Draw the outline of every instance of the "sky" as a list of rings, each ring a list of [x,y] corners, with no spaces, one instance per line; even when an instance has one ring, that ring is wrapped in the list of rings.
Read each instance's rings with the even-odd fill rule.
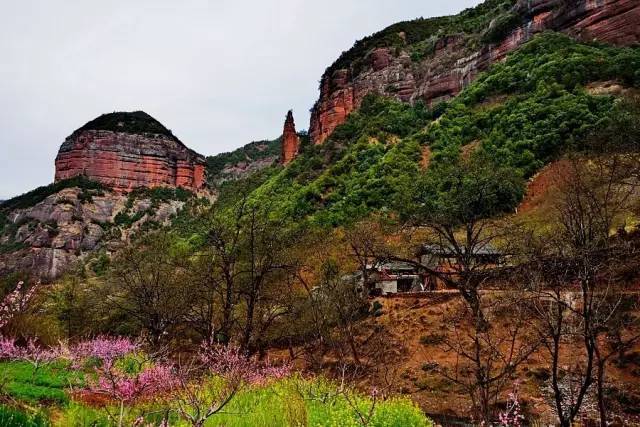
[[[293,108],[298,130],[309,128],[309,110],[319,95],[318,82],[326,67],[357,40],[398,21],[457,13],[480,2],[475,0],[143,0],[0,0],[0,201],[53,181],[55,156],[60,145],[71,132],[104,112],[143,110],[159,120],[188,146],[204,155],[230,151],[254,140],[273,139],[281,133],[286,112]]]

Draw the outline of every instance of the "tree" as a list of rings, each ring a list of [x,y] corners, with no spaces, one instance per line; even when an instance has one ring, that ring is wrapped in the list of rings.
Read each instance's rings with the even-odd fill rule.
[[[172,391],[171,402],[176,408],[176,412],[193,426],[198,427],[204,426],[207,420],[219,413],[226,407],[243,387],[249,384],[262,384],[266,382],[283,378],[289,375],[291,369],[289,365],[276,366],[265,363],[260,363],[242,353],[239,347],[233,346],[212,345],[204,343],[201,347],[197,358],[188,364],[179,366],[177,370],[177,387]]]
[[[516,206],[522,195],[522,180],[514,169],[501,167],[487,159],[479,157],[466,161],[461,160],[456,163],[429,170],[416,186],[413,207],[408,213],[411,224],[428,231],[428,243],[454,255],[447,271],[438,271],[423,265],[421,267],[439,278],[448,286],[459,290],[462,296],[471,308],[478,330],[485,328],[478,290],[486,276],[485,266],[475,261],[477,253],[490,248],[509,232],[492,218],[498,215],[510,211]]]
[[[288,248],[295,246],[296,235],[295,231],[286,225],[284,219],[274,220],[269,217],[270,211],[263,207],[251,206],[242,222],[244,231],[241,247],[241,281],[240,294],[244,302],[245,316],[242,335],[240,339],[240,346],[243,351],[254,352],[261,337],[273,321],[273,316],[278,314],[278,299],[268,298],[274,294],[267,291],[270,284],[280,288],[286,281],[286,276],[290,273],[292,264],[288,257]],[[275,289],[275,295],[281,294],[282,289]],[[271,310],[275,305],[276,311]]]
[[[235,337],[244,351],[253,352],[261,350],[265,334],[275,321],[286,313],[281,302],[283,294],[281,287],[287,281],[286,276],[292,271],[291,248],[295,243],[297,232],[282,220],[272,220],[268,207],[252,205],[246,195],[227,209],[213,208],[206,220],[206,238],[202,249],[195,257],[195,302],[189,315],[191,322],[199,333],[210,343],[228,344]]]
[[[25,311],[37,288],[37,285],[29,287],[28,289],[24,289],[24,282],[20,281],[15,288],[6,295],[0,303],[0,330],[6,326],[16,315]]]
[[[617,314],[625,297],[615,285],[613,270],[617,262],[627,254],[630,249],[623,240],[611,235],[624,213],[630,209],[630,202],[638,184],[634,174],[635,167],[630,168],[624,157],[616,152],[595,155],[587,159],[581,156],[570,157],[569,167],[559,184],[560,193],[555,203],[556,221],[555,238],[551,238],[552,246],[552,255],[562,260],[563,268],[568,274],[567,282],[575,281],[579,287],[579,301],[575,304],[570,304],[558,289],[553,292],[557,306],[552,317],[554,324],[551,334],[553,338],[552,357],[557,358],[564,314],[567,311],[577,316],[582,326],[581,332],[586,361],[586,365],[580,376],[580,385],[575,402],[567,405],[563,393],[559,388],[554,374],[554,391],[561,425],[570,425],[579,412],[585,394],[593,382],[593,371],[595,367],[601,425],[606,427],[608,414],[604,399],[604,385],[606,365],[609,358],[605,353],[606,340],[600,339],[611,329],[615,320],[620,318]],[[631,344],[639,338],[633,337]]]
[[[523,185],[519,174],[513,169],[502,167],[489,159],[474,155],[470,160],[460,159],[449,165],[443,165],[429,170],[417,184],[412,208],[408,213],[410,224],[426,232],[428,245],[438,248],[438,252],[450,254],[446,268],[438,268],[408,259],[404,259],[443,281],[446,285],[459,291],[465,303],[456,322],[446,324],[453,325],[455,338],[445,340],[445,350],[455,352],[472,368],[473,376],[465,376],[443,368],[438,371],[447,378],[463,386],[470,396],[476,414],[486,424],[492,423],[493,411],[492,405],[514,374],[517,367],[525,361],[536,348],[537,342],[525,339],[524,313],[516,298],[509,300],[509,304],[504,305],[481,296],[480,288],[491,277],[492,269],[478,260],[478,254],[492,249],[500,243],[507,252],[508,237],[514,231],[494,218],[500,214],[511,211],[521,198]],[[494,328],[494,323],[502,322],[499,313],[507,309],[513,316],[507,327]],[[465,318],[470,318],[471,333],[464,332]]]
[[[188,268],[186,262],[188,258],[175,243],[175,238],[165,230],[146,235],[133,245],[125,248],[116,256],[109,274],[105,291],[105,305],[108,310],[118,309],[130,318],[135,320],[146,332],[151,343],[156,346],[170,337],[170,333],[183,324],[190,305],[190,296]]]

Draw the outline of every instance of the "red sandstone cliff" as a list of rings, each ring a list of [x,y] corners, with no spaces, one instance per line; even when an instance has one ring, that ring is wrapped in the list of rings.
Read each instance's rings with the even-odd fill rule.
[[[504,59],[507,54],[527,41],[536,33],[547,30],[561,31],[583,39],[594,39],[618,45],[627,45],[640,42],[640,0],[519,0],[511,11],[522,17],[525,24],[516,29],[497,43],[483,46],[477,50],[470,49],[464,35],[443,36],[438,39],[433,54],[419,62],[414,62],[407,51],[379,48],[371,50],[364,59],[365,67],[354,73],[353,68],[330,70],[321,78],[320,97],[311,112],[310,135],[313,143],[320,144],[359,106],[366,94],[374,92],[406,102],[424,101],[429,104],[449,99],[457,94],[481,72],[494,62]]]
[[[116,113],[102,116],[75,132],[64,141],[55,160],[55,182],[80,175],[107,185],[119,192],[127,192],[139,187],[155,187],[160,186],[181,187],[195,191],[202,189],[205,184],[205,159],[185,146],[165,128],[152,118],[144,113]]]
[[[284,126],[281,158],[282,164],[286,165],[295,159],[299,151],[300,143],[300,139],[296,131],[295,124],[292,111],[290,110],[287,115]]]

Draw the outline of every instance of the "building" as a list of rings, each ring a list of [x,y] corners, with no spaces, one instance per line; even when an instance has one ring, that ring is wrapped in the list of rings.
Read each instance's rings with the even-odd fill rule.
[[[453,247],[441,245],[428,245],[424,244],[420,249],[417,255],[421,265],[425,266],[428,270],[444,273],[454,273],[460,270],[459,263],[460,254]],[[503,264],[505,260],[504,254],[497,250],[493,245],[488,244],[481,247],[475,248],[470,255],[470,262],[473,266],[484,269],[494,268]],[[429,290],[446,289],[446,285],[435,273],[425,273],[425,288]],[[467,248],[462,248],[464,254]]]
[[[400,293],[423,292],[426,290],[424,284],[425,274],[421,272],[420,267],[408,262],[385,262],[368,267],[368,277],[366,286],[371,296],[387,295]]]

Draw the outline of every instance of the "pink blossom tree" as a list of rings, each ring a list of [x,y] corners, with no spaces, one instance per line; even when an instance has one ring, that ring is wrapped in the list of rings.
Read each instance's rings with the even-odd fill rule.
[[[36,290],[39,285],[35,285],[25,290],[24,287],[24,282],[20,281],[17,285],[15,289],[4,297],[0,304],[0,331],[4,328],[15,315],[25,311]]]
[[[178,371],[178,386],[172,396],[176,406],[176,412],[185,420],[195,427],[202,427],[208,419],[222,411],[245,385],[264,385],[268,382],[286,377],[290,374],[292,368],[288,365],[276,366],[267,362],[261,363],[243,354],[238,347],[232,346],[211,345],[206,343],[202,345],[198,359],[187,366],[181,366]]]
[[[116,363],[116,359],[103,359],[102,365],[95,368],[95,376],[88,378],[85,393],[102,395],[118,404],[118,411],[115,415],[107,409],[107,414],[118,426],[122,426],[124,421],[127,410],[131,405],[140,399],[147,398],[153,398],[172,389],[177,384],[173,366],[160,363],[144,367],[145,363],[141,363],[140,369],[133,373],[127,372]]]
[[[524,420],[524,416],[522,415],[519,401],[519,397],[518,392],[519,384],[515,382],[513,390],[508,396],[507,406],[504,412],[499,413],[499,422],[501,427],[521,427]]]
[[[99,336],[89,340],[79,342],[73,345],[69,348],[68,355],[76,367],[80,366],[87,360],[92,358],[97,359],[102,363],[109,362],[140,350],[141,345],[139,341],[134,341],[128,338],[120,337]]]
[[[28,362],[33,366],[32,379],[34,379],[37,372],[41,367],[51,363],[63,357],[65,353],[61,345],[58,346],[46,347],[38,345],[34,339],[30,339],[25,346],[17,346],[15,338],[0,337],[0,360],[18,360]]]

